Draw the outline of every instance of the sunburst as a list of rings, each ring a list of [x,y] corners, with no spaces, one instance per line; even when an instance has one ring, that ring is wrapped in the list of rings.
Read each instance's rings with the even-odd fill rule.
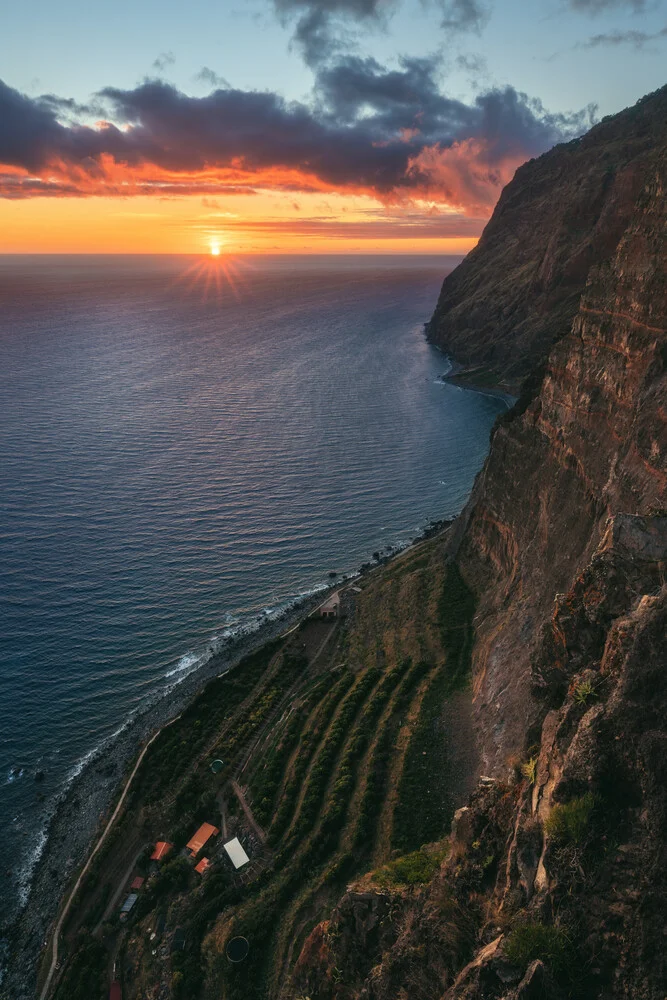
[[[248,266],[226,254],[222,254],[220,243],[212,240],[209,252],[187,267],[185,271],[176,278],[176,283],[184,283],[187,294],[201,292],[201,298],[206,303],[212,294],[220,302],[230,294],[239,302],[242,297],[246,283],[242,270]]]

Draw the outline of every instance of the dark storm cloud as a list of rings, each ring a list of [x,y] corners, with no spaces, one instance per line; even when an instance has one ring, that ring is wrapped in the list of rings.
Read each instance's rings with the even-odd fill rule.
[[[23,168],[28,171],[37,172],[56,158],[69,162],[81,162],[89,159],[92,170],[95,158],[105,152],[121,154],[123,146],[123,134],[111,124],[100,130],[78,125],[65,125],[60,123],[57,117],[61,102],[51,95],[45,98],[32,99],[9,87],[0,80],[0,163]]]
[[[131,90],[108,87],[96,96],[106,107],[107,120],[96,126],[61,123],[52,101],[30,99],[0,82],[0,163],[25,171],[35,180],[75,184],[80,192],[130,194],[161,191],[160,184],[171,194],[183,183],[183,193],[192,193],[200,182],[202,193],[261,186],[293,191],[325,190],[366,193],[385,201],[419,196],[420,191],[437,197],[439,177],[448,177],[441,193],[463,204],[474,195],[463,176],[474,158],[476,201],[486,207],[494,192],[520,162],[579,132],[590,123],[590,110],[571,115],[549,115],[541,105],[509,87],[480,94],[471,105],[447,97],[438,90],[438,60],[404,60],[398,70],[388,70],[373,60],[349,57],[319,72],[314,106],[286,101],[274,93],[218,89],[204,97],[191,97],[160,80],[147,81]]]
[[[99,105],[95,105],[94,103],[82,104],[70,98],[64,98],[51,94],[45,94],[40,96],[38,100],[42,106],[53,111],[61,118],[95,114],[100,112]]]
[[[488,90],[469,105],[442,94],[439,83],[440,61],[438,57],[401,59],[399,69],[388,70],[372,59],[349,56],[317,71],[315,91],[323,113],[341,124],[362,123],[372,141],[381,141],[391,136],[414,132],[414,140],[419,146],[435,142],[447,144],[472,137],[503,144],[504,148],[515,146],[534,155],[563,138],[578,134],[591,124],[596,109],[590,108],[572,115],[551,115],[539,103],[510,88]]]
[[[471,109],[462,103],[448,99],[441,94],[437,78],[440,65],[439,57],[415,58],[402,58],[399,69],[388,70],[371,58],[347,56],[333,64],[320,69],[316,76],[315,92],[324,110],[340,122],[351,122],[365,114],[367,125],[385,133],[418,126],[423,133],[428,134],[437,120],[444,117],[449,121],[468,118]]]

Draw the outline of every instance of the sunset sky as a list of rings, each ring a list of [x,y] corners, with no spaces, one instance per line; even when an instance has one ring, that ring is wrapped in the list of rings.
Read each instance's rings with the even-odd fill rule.
[[[206,253],[216,244],[222,252],[463,252],[473,246],[501,190],[519,165],[664,84],[667,49],[667,0],[367,0],[150,0],[119,0],[103,8],[80,0],[40,1],[4,9],[0,49],[0,252]]]

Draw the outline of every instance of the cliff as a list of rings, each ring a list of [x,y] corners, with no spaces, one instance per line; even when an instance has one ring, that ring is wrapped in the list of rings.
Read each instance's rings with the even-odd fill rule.
[[[317,926],[304,946],[293,977],[297,994],[320,1000],[436,998],[440,1000],[530,1000],[571,997],[664,1000],[667,985],[662,935],[666,903],[667,779],[667,288],[666,261],[667,89],[592,130],[589,135],[522,168],[504,193],[476,251],[445,281],[430,335],[466,363],[480,365],[496,382],[533,375],[518,405],[495,427],[489,456],[466,509],[450,533],[447,554],[476,598],[472,655],[472,722],[481,778],[467,805],[457,811],[440,871],[420,888],[391,884],[382,868],[351,884],[328,920]]]
[[[547,355],[555,342],[569,331],[592,267],[611,258],[634,210],[636,198],[665,138],[667,86],[614,117],[605,119],[582,138],[561,145],[519,168],[512,182],[505,188],[476,248],[445,280],[434,315],[428,325],[428,337],[464,367],[457,377],[478,384],[498,384],[513,392]]]
[[[562,1000],[665,1000],[664,934],[667,866],[667,280],[666,273],[667,91],[663,91],[522,169],[505,193],[477,251],[446,281],[438,308],[438,326],[459,358],[483,361],[488,379],[529,377],[517,405],[498,422],[469,503],[456,523],[340,589],[340,619],[308,618],[213,683],[148,746],[122,814],[77,894],[62,933],[64,964],[54,979],[55,1000],[104,1000],[107,969],[115,968],[127,1000]],[[212,865],[202,876],[184,855],[159,864],[148,859],[153,842],[166,839],[179,852],[204,820],[241,839],[252,861],[240,873],[232,870],[219,843],[206,851]],[[147,878],[127,921],[120,922],[116,906],[135,873]],[[226,948],[239,935],[250,943],[247,961],[231,963]]]

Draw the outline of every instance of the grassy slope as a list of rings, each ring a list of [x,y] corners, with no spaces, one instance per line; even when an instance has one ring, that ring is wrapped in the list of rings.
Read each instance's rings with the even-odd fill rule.
[[[203,882],[178,860],[171,863],[142,895],[125,934],[108,925],[108,943],[120,942],[119,963],[125,971],[124,994],[131,1000],[158,981],[168,982],[174,999],[279,997],[306,934],[326,914],[347,881],[447,833],[453,807],[447,780],[446,739],[441,718],[443,699],[466,683],[473,604],[454,567],[445,567],[442,537],[435,537],[365,579],[352,616],[312,666],[303,650],[317,645],[305,633],[264,648],[231,676],[215,681],[181,718],[160,737],[144,764],[130,805],[111,847],[87,884],[77,925],[91,930],[93,913],[98,917],[110,865],[116,872],[135,847],[163,835],[181,847],[199,819],[219,820],[219,798],[229,794],[228,778],[236,777],[268,839],[265,857],[254,878],[242,885],[218,865]],[[169,929],[184,927],[187,937],[186,952],[152,956],[150,933],[163,913]],[[250,940],[253,960],[233,967],[224,956],[226,941],[237,932]],[[207,765],[214,755],[227,762],[223,775],[212,776]]]

